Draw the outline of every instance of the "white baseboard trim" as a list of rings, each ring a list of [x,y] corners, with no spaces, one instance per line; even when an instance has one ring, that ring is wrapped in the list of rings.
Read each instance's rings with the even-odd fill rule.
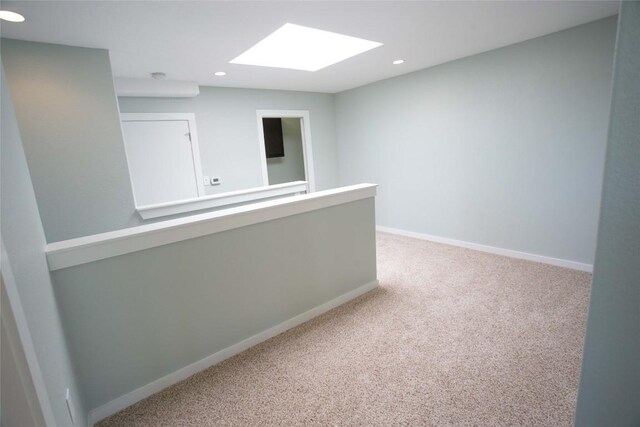
[[[523,252],[507,249],[495,247],[437,236],[398,229],[382,226],[376,226],[376,230],[383,232],[409,237],[466,248],[488,253],[553,265],[591,273],[593,270],[593,265],[584,263]]]
[[[320,315],[353,299],[367,292],[376,288],[379,284],[378,280],[374,280],[351,291],[281,323],[277,325],[204,358],[126,394],[90,411],[88,415],[88,422],[90,427],[96,423],[164,389],[243,351]]]

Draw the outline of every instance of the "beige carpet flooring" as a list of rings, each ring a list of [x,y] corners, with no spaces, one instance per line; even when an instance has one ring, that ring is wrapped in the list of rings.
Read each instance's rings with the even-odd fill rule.
[[[378,233],[378,259],[380,288],[173,386],[103,421],[100,426],[407,426],[572,426],[575,408],[591,276],[586,273],[434,243]]]

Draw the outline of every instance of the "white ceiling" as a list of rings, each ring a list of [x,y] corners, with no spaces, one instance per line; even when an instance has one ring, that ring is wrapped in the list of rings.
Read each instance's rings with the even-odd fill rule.
[[[387,1],[383,2],[345,1],[254,2],[242,1],[225,2],[157,1],[150,2],[90,1],[2,1],[2,8],[24,14],[27,22],[20,24],[2,23],[1,36],[19,39],[109,49],[114,75],[118,77],[148,77],[150,72],[163,71],[171,79],[196,81],[202,85],[312,91],[333,93],[533,38],[616,14],[619,6],[619,1],[519,1],[503,2],[485,1],[465,2],[443,1]],[[383,46],[315,72],[290,70],[229,64],[231,60],[287,22],[381,42]],[[402,66],[390,64],[397,57],[407,60]],[[226,77],[213,77],[214,71],[227,71]]]

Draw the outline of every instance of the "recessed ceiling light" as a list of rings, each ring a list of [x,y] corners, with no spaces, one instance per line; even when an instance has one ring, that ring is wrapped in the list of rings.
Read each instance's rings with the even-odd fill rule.
[[[215,72],[214,75],[217,76],[225,76],[226,74],[226,72],[222,71],[217,71],[219,72]]]
[[[230,62],[236,64],[252,65],[310,71],[316,71],[382,45],[381,43],[293,24],[287,23],[245,52]]]
[[[391,62],[395,65],[399,65],[404,63],[405,61],[402,59],[398,59]]]
[[[3,10],[0,10],[0,19],[11,22],[20,23],[20,22],[24,22],[25,20],[24,16],[15,12]]]

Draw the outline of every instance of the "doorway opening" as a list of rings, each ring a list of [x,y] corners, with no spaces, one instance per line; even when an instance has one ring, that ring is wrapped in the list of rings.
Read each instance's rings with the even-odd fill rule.
[[[315,178],[313,168],[309,111],[300,110],[257,110],[259,142],[261,157],[263,180],[265,186],[274,185],[296,181],[307,181],[307,192],[315,192]]]
[[[128,167],[136,206],[146,206],[201,197],[205,195],[202,170],[195,119],[195,115],[190,113],[122,113],[121,122]]]

